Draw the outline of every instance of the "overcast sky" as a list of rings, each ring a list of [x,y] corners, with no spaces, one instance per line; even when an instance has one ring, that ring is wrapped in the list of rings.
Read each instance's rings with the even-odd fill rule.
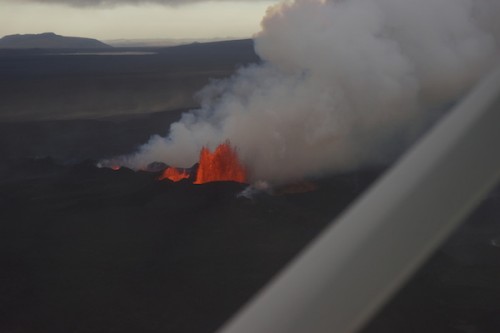
[[[242,0],[224,1],[181,0],[23,0],[0,0],[0,36],[19,33],[30,33],[53,32],[62,35],[89,37],[104,40],[125,38],[129,39],[142,38],[199,38],[250,37],[259,30],[260,21],[269,6],[279,1],[277,0],[246,1]]]

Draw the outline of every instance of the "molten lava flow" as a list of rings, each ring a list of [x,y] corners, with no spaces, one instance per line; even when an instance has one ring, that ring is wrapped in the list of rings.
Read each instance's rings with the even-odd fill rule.
[[[195,184],[200,184],[217,181],[233,181],[242,183],[246,183],[247,175],[246,170],[239,160],[236,150],[232,148],[229,141],[226,142],[218,146],[212,154],[208,148],[203,147],[200,153],[199,167],[198,168]]]
[[[190,177],[189,173],[185,170],[180,170],[176,168],[170,167],[166,169],[165,169],[163,173],[160,177],[159,180],[169,179],[170,180],[174,182],[176,182],[180,181],[184,179],[188,179]]]
[[[111,165],[111,169],[114,171],[117,171],[121,169],[121,166],[114,165],[112,167]]]

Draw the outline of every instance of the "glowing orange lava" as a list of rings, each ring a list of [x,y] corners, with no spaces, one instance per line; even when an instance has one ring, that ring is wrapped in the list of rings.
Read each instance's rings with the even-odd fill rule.
[[[214,152],[210,152],[209,148],[203,147],[200,153],[199,165],[197,175],[194,184],[200,184],[217,181],[231,181],[245,183],[247,178],[247,174],[246,170],[239,159],[236,150],[231,145],[228,140],[217,147]]]
[[[166,169],[165,169],[159,179],[160,180],[168,179],[174,182],[178,182],[184,179],[188,179],[190,177],[189,173],[185,170],[180,170],[176,168],[170,167]]]
[[[114,165],[112,167],[111,165],[111,169],[114,171],[117,171],[121,169],[121,166]]]

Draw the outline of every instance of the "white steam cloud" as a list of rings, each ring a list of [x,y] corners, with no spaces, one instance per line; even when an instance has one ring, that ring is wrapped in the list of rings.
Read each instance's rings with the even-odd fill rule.
[[[487,71],[498,58],[500,30],[497,18],[500,14],[500,5],[494,0],[298,0],[284,2],[269,9],[262,23],[262,31],[255,37],[255,48],[264,62],[241,69],[232,78],[211,84],[203,90],[201,108],[183,115],[182,119],[171,126],[168,138],[155,136],[135,154],[121,158],[121,164],[139,169],[156,160],[180,167],[188,167],[196,162],[201,147],[207,145],[212,148],[228,139],[236,146],[244,163],[248,167],[252,180],[282,181],[352,168],[375,163],[393,157],[410,142],[435,113],[459,98]]]

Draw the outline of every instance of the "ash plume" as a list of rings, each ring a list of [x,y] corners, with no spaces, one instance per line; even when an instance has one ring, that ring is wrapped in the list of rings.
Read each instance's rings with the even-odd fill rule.
[[[491,0],[298,0],[283,2],[269,9],[262,22],[262,31],[255,36],[255,48],[263,62],[239,70],[232,78],[212,83],[200,93],[201,107],[183,115],[180,121],[171,125],[168,137],[154,136],[134,154],[119,158],[117,163],[139,169],[156,160],[180,167],[188,167],[195,163],[202,146],[214,147],[228,139],[236,146],[241,159],[249,171],[251,179],[280,182],[387,162],[394,158],[417,137],[426,126],[452,103],[457,101],[483,75],[489,70],[498,57],[499,49],[500,25],[496,19],[500,13],[499,3]]]

